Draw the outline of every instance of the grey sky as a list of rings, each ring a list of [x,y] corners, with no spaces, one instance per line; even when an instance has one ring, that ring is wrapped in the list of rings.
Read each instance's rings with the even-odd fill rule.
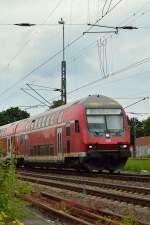
[[[58,24],[58,20],[62,17],[66,23],[65,28],[65,44],[66,46],[86,31],[89,27],[86,23],[95,23],[102,15],[102,10],[105,15],[111,1],[110,10],[120,0],[109,0],[103,11],[105,0],[59,0],[55,1],[49,0],[6,0],[4,1],[0,0],[0,6],[1,10],[0,17],[0,50],[1,54],[0,67],[0,110],[6,109],[12,106],[34,105],[39,104],[36,100],[22,92],[19,88],[25,88],[25,83],[31,83],[39,85],[48,86],[52,88],[60,88],[60,65],[62,58],[62,53],[53,58],[53,56],[62,49],[62,27]],[[114,72],[118,71],[145,58],[150,57],[150,46],[149,42],[150,32],[150,1],[146,0],[123,0],[97,24],[112,26],[119,26],[130,25],[140,28],[136,30],[120,30],[118,34],[86,34],[65,50],[65,55],[67,63],[67,90],[68,92],[95,80],[102,79],[94,84],[68,95],[68,102],[70,102],[90,94],[103,94],[117,99],[124,106],[128,105],[141,99],[139,98],[150,96],[150,65],[149,60],[138,66],[134,66],[125,72],[119,73],[112,76]],[[108,78],[103,79],[103,75],[100,69],[100,59],[98,55],[98,50],[97,41],[107,39],[106,51],[107,53],[107,72]],[[150,103],[148,99],[126,110],[132,112],[137,112],[150,113]],[[17,27],[10,24],[25,22],[40,24],[52,24],[50,25],[39,25],[29,28]],[[60,94],[55,92],[39,91],[44,97],[50,100]],[[46,110],[46,108],[28,110],[32,115]],[[107,31],[112,29],[100,28],[92,28],[92,31]],[[34,69],[47,60],[51,59],[43,66],[32,73]],[[145,114],[139,118],[143,118],[149,114]],[[103,50],[99,48],[100,55]],[[123,98],[132,98],[130,99],[120,99]],[[103,62],[106,63],[106,58]]]

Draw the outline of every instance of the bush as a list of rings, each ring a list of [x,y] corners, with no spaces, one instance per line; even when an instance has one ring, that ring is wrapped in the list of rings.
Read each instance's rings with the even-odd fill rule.
[[[0,203],[0,225],[2,225],[9,222],[14,220],[14,225],[16,220],[16,219],[25,217],[27,214],[27,205],[16,196],[20,194],[30,193],[32,190],[32,188],[30,184],[26,182],[21,181],[17,179],[15,163],[15,161],[13,158],[9,163],[5,164],[2,158],[2,154],[0,154]],[[16,224],[20,224],[18,223],[16,222]]]

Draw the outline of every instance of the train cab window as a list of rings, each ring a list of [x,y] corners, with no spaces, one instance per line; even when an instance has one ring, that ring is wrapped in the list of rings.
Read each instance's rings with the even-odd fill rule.
[[[52,114],[50,120],[50,125],[54,125],[54,114]]]
[[[107,133],[111,137],[113,137],[122,136],[124,131],[123,117],[121,109],[87,109],[86,113],[87,115],[87,123],[89,131],[92,136],[101,136],[105,137]]]
[[[70,121],[67,121],[66,124],[66,136],[70,136]]]
[[[77,120],[76,119],[74,123],[75,133],[79,133],[80,131],[79,125],[79,121]]]
[[[62,123],[63,115],[63,111],[60,111],[58,115],[58,121],[56,122],[61,123]]]

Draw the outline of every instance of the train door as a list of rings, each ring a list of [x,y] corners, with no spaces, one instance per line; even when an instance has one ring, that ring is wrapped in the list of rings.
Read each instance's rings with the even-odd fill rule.
[[[10,135],[10,137],[7,137],[7,157],[10,158],[11,158],[12,146],[13,142],[12,144],[13,140],[13,139]]]
[[[62,128],[60,127],[58,128],[57,129],[57,156],[58,160],[62,160]]]

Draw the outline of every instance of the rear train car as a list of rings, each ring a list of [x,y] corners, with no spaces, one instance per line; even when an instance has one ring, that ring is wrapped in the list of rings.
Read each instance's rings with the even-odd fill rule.
[[[0,127],[0,140],[5,152],[5,158],[9,159],[14,153],[17,158],[18,165],[33,166],[43,166],[48,167],[55,166],[91,170],[106,170],[113,171],[124,166],[130,154],[129,148],[130,142],[130,137],[127,117],[121,105],[114,100],[108,97],[100,95],[96,96],[89,96],[73,103],[62,106],[33,117]]]

